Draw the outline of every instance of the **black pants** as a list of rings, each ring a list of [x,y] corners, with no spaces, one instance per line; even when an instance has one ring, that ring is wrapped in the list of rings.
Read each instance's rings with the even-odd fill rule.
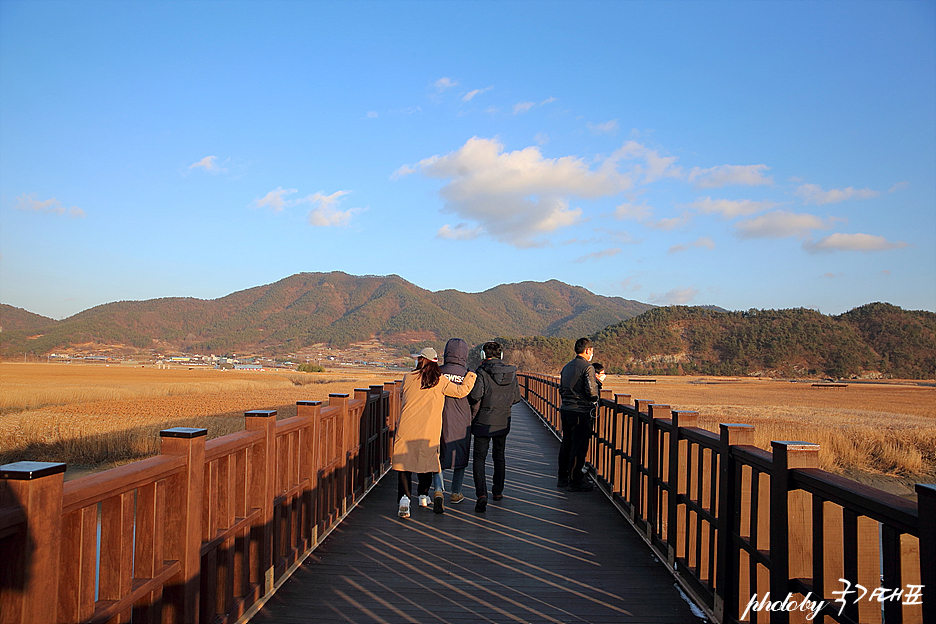
[[[404,496],[411,498],[412,482],[412,472],[397,471],[398,475],[398,500]],[[434,473],[418,473],[418,478],[417,495],[428,495],[431,486]]]
[[[506,466],[505,455],[506,435],[492,437],[475,436],[473,454],[473,476],[477,498],[486,497],[487,493],[485,469],[485,465],[489,447],[493,445],[492,453],[494,469],[492,488],[492,495],[502,495],[505,486]]]
[[[572,484],[580,484],[584,476],[582,470],[584,466],[592,431],[592,420],[590,412],[579,412],[564,410],[560,410],[562,433],[558,461],[558,473],[559,479],[569,479]]]

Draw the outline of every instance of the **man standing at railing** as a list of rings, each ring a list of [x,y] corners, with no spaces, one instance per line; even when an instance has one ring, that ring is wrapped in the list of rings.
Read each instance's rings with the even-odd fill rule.
[[[594,354],[594,350],[589,339],[584,337],[576,341],[574,347],[576,357],[563,367],[560,377],[560,412],[562,432],[558,461],[558,480],[557,487],[566,487],[569,492],[590,492],[594,486],[585,476],[583,471],[590,438],[592,434],[592,413],[596,402],[600,396],[597,376],[595,370],[590,364]]]

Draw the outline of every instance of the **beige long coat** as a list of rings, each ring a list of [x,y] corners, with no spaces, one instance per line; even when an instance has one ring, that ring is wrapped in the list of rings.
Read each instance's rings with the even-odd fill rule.
[[[393,445],[392,468],[399,471],[423,473],[441,471],[439,455],[440,447],[443,409],[445,396],[460,398],[467,396],[473,387],[476,377],[472,371],[466,374],[463,383],[459,384],[449,381],[445,376],[441,376],[439,382],[432,388],[422,389],[419,374],[414,371],[404,375],[402,395],[402,410]]]

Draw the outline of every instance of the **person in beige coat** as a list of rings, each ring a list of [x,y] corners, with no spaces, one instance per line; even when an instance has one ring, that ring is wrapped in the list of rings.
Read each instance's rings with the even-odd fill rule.
[[[417,362],[415,370],[405,375],[403,380],[401,416],[397,424],[393,447],[392,466],[398,473],[399,517],[409,517],[411,482],[411,475],[415,471],[419,476],[417,493],[422,506],[428,506],[428,493],[431,486],[433,474],[442,471],[439,457],[444,401],[445,397],[461,398],[467,396],[473,387],[477,375],[469,372],[461,384],[454,383],[442,375],[438,363],[438,356],[434,348],[428,347],[413,356]],[[434,503],[434,511],[441,514],[444,510],[441,497],[437,497]]]

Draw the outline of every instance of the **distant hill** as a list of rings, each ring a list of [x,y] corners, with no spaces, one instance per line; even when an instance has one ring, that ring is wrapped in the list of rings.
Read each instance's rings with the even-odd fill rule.
[[[0,307],[0,349],[6,357],[27,351],[42,354],[71,345],[89,343],[124,344],[140,349],[158,347],[162,349],[199,353],[293,351],[317,343],[340,345],[375,338],[387,344],[399,346],[440,341],[456,335],[476,344],[495,335],[579,337],[654,308],[646,304],[621,298],[596,295],[583,288],[556,281],[505,284],[477,294],[448,290],[433,292],[418,287],[397,276],[353,276],[341,272],[296,274],[274,283],[237,292],[218,299],[171,298],[117,302],[97,306],[58,322],[5,304]]]
[[[837,316],[827,316],[809,309],[753,310],[742,312],[721,312],[705,308],[680,306],[655,309],[608,327],[594,335],[598,359],[613,371],[640,374],[756,375],[788,377],[814,376],[842,378],[858,375],[924,379],[936,378],[936,314],[924,311],[906,311],[890,304],[872,303]]]
[[[17,331],[23,332],[28,334],[40,331],[45,327],[57,323],[54,319],[35,314],[26,310],[4,304],[0,304],[0,331],[6,331],[10,332]]]

